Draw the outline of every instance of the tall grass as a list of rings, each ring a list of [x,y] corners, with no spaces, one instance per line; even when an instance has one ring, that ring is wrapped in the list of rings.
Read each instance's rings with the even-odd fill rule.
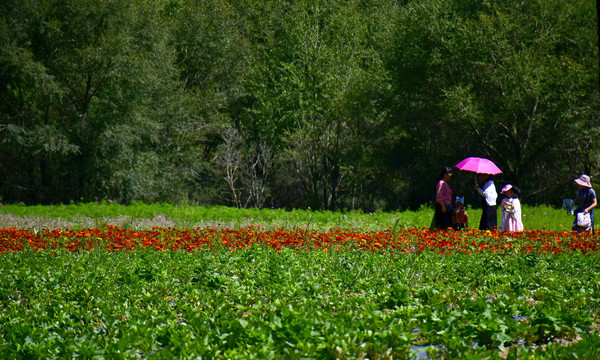
[[[76,203],[46,206],[42,205],[30,206],[19,204],[5,204],[0,207],[0,227],[14,227],[27,229],[44,228],[89,228],[104,224],[110,224],[130,228],[150,228],[154,226],[186,228],[205,227],[209,226],[218,227],[238,228],[255,225],[265,228],[290,228],[299,227],[313,229],[348,228],[365,231],[404,227],[429,227],[433,216],[433,210],[425,205],[415,211],[378,212],[346,211],[318,211],[307,209],[298,209],[290,210],[267,208],[263,209],[239,209],[222,206],[214,206],[210,207],[185,205],[134,203],[126,206],[113,202],[104,202]],[[573,220],[573,216],[560,209],[544,206],[531,206],[523,205],[523,221],[526,229],[557,231],[570,230]],[[477,228],[482,210],[470,208],[468,210],[470,228]]]

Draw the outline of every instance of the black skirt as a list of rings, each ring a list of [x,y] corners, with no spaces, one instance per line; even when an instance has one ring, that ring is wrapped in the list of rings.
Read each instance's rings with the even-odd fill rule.
[[[479,227],[479,230],[495,230],[497,227],[497,205],[491,206],[488,205],[484,198],[482,198],[482,214]]]
[[[452,209],[453,209],[452,205],[446,205],[446,213],[443,213],[440,204],[436,203],[435,206],[435,213],[434,217],[435,221],[434,227],[437,229],[441,229],[445,230],[453,226],[452,219]]]

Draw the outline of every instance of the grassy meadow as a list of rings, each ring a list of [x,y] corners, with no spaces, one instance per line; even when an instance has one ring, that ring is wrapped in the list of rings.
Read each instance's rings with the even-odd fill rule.
[[[104,223],[121,227],[139,229],[151,228],[155,226],[184,228],[205,227],[217,227],[240,228],[258,224],[265,228],[296,228],[319,229],[342,228],[365,231],[414,227],[429,227],[433,216],[432,208],[423,206],[417,211],[376,212],[348,211],[316,211],[309,209],[299,209],[289,210],[265,208],[261,209],[239,209],[222,206],[207,207],[187,205],[155,204],[150,205],[138,203],[126,206],[112,202],[100,202],[45,206],[3,205],[0,209],[0,227],[8,228],[15,227],[23,229],[46,228],[92,228]],[[570,230],[574,217],[563,210],[547,206],[534,207],[523,205],[523,221],[526,229],[535,230],[561,231]],[[477,228],[481,214],[480,209],[467,208],[470,228]]]

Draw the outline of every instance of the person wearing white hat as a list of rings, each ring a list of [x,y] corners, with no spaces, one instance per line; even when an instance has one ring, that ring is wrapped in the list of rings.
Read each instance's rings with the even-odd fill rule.
[[[583,174],[578,178],[573,181],[580,187],[575,200],[574,198],[574,203],[578,206],[575,211],[575,220],[571,229],[580,233],[583,231],[589,231],[594,232],[594,209],[597,205],[597,199],[596,194],[592,186],[588,175]],[[588,218],[586,214],[590,214]]]

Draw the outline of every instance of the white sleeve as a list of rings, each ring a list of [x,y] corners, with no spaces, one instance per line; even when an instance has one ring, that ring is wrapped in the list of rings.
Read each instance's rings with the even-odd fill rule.
[[[496,205],[497,195],[496,189],[494,183],[490,180],[489,180],[484,184],[483,189],[479,188],[478,189],[479,194],[484,197],[486,201],[489,206],[493,206]]]

